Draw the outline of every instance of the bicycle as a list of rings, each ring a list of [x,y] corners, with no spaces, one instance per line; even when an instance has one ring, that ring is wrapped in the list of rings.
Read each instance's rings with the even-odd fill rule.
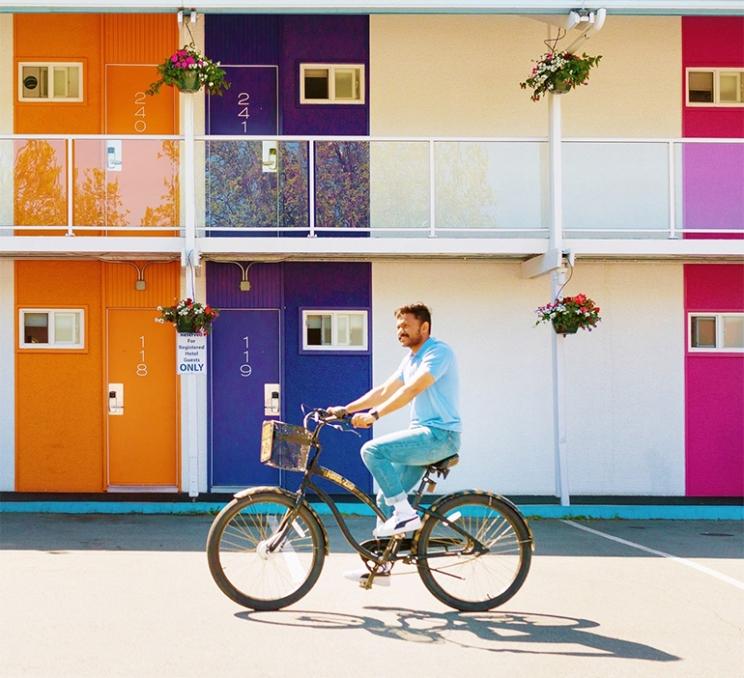
[[[362,501],[383,521],[385,517],[372,499],[343,476],[319,464],[320,453],[319,432],[327,425],[348,429],[349,425],[321,408],[306,413],[301,427],[270,420],[263,423],[260,461],[276,468],[304,472],[297,492],[278,487],[255,487],[239,491],[214,519],[206,542],[210,572],[221,591],[238,604],[256,610],[277,610],[297,602],[312,589],[320,574],[328,551],[328,534],[317,512],[306,500],[310,489],[329,507],[347,541],[359,554],[369,572],[360,583],[369,590],[377,576],[391,576],[395,562],[414,564],[426,588],[441,602],[460,611],[483,611],[493,609],[510,599],[521,587],[528,573],[535,541],[527,522],[512,501],[488,492],[468,489],[443,496],[428,507],[421,504],[425,490],[432,494],[438,478],[445,478],[459,459],[457,453],[426,467],[411,505],[423,515],[422,525],[414,534],[356,541],[331,496],[312,481],[315,476],[332,482]]]

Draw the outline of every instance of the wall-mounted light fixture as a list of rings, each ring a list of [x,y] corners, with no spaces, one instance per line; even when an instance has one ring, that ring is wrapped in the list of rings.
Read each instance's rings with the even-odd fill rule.
[[[250,262],[245,265],[240,262],[235,261],[230,263],[232,263],[240,268],[241,272],[241,279],[239,284],[239,288],[241,292],[249,292],[251,289],[251,284],[248,278],[248,273],[250,269],[256,262]]]

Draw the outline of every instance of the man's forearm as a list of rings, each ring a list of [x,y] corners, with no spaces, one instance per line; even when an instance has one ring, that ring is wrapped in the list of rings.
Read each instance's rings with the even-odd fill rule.
[[[383,399],[383,385],[378,387],[374,388],[356,400],[346,405],[345,409],[349,414],[373,407],[381,403]]]
[[[414,381],[406,385],[402,385],[391,395],[387,398],[381,398],[381,403],[374,407],[379,416],[391,413],[403,407],[412,401],[415,397],[421,393],[434,383],[434,378],[429,372],[423,372],[416,377]]]

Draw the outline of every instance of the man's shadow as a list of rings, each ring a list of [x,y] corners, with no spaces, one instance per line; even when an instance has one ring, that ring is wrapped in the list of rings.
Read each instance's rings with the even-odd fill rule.
[[[600,625],[593,620],[561,616],[508,611],[483,613],[435,612],[402,608],[369,606],[363,609],[396,616],[395,623],[389,624],[379,617],[305,610],[285,610],[273,612],[248,611],[237,613],[236,617],[255,623],[326,630],[363,630],[379,637],[410,642],[433,643],[449,643],[460,647],[492,652],[598,658],[602,657],[665,662],[677,661],[681,658],[641,643],[609,637],[596,632]],[[576,646],[576,649],[546,650],[545,645]]]

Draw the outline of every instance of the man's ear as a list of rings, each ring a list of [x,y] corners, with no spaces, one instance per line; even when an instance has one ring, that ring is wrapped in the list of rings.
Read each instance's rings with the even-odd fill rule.
[[[430,335],[430,324],[428,321],[424,321],[423,323],[422,321],[421,328],[423,332],[425,327],[426,335]]]

